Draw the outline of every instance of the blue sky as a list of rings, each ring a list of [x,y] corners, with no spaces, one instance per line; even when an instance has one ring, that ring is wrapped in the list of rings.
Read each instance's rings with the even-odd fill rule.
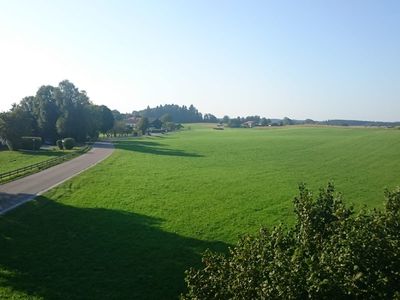
[[[165,103],[194,104],[200,111],[213,113],[218,116],[259,115],[270,117],[312,118],[318,120],[339,118],[400,121],[400,1],[150,1],[14,1],[0,0],[0,111],[8,110],[13,102],[18,102],[22,97],[34,94],[41,85],[48,84],[54,85],[67,78],[80,88],[86,90],[92,101],[125,112]]]

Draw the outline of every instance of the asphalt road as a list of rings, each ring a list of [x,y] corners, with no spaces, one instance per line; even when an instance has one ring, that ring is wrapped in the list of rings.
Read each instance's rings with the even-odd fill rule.
[[[96,142],[90,151],[73,159],[47,169],[42,171],[2,185],[0,185],[0,214],[7,212],[30,200],[61,183],[89,168],[109,156],[114,150],[113,144],[108,142]]]

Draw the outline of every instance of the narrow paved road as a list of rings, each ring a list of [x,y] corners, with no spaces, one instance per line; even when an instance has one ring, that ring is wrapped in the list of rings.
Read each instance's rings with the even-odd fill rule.
[[[70,178],[78,174],[106,158],[113,152],[114,148],[112,143],[104,142],[96,142],[90,151],[76,158],[31,175],[2,185],[0,185],[0,215],[30,200]]]

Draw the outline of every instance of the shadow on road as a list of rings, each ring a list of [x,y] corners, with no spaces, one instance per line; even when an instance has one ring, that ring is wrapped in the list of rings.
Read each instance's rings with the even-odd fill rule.
[[[30,202],[0,218],[0,285],[11,290],[48,299],[176,299],[184,289],[184,271],[190,267],[199,265],[201,258],[199,254],[208,248],[219,251],[226,251],[228,245],[221,242],[209,242],[181,236],[160,229],[163,220],[139,214],[101,208],[81,208],[64,205],[41,196],[34,201]]]
[[[1,214],[21,203],[23,203],[35,197],[35,195],[31,194],[20,193],[18,194],[10,194],[2,192],[0,192],[0,214]]]
[[[183,150],[171,149],[167,148],[165,144],[160,143],[152,141],[144,141],[139,139],[135,140],[115,141],[115,148],[120,149],[132,151],[157,155],[177,156],[190,157],[204,157],[203,155],[195,153],[190,153]]]

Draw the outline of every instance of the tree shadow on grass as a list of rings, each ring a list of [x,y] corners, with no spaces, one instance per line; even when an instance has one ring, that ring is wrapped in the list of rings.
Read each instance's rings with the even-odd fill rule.
[[[40,155],[41,156],[47,156],[50,158],[60,156],[67,154],[61,151],[57,151],[49,149],[41,149],[36,151],[30,150],[18,150],[16,151],[25,155],[36,156]]]
[[[114,145],[118,149],[128,150],[131,151],[151,154],[160,155],[174,156],[193,157],[205,157],[199,154],[186,152],[183,150],[171,149],[167,148],[165,144],[160,143],[151,141],[136,140],[132,140],[126,141],[116,141]]]
[[[32,296],[50,299],[176,299],[184,289],[184,271],[192,266],[199,266],[201,259],[200,253],[209,248],[215,251],[226,251],[228,245],[221,242],[208,242],[180,236],[159,229],[163,220],[137,214],[100,208],[78,208],[57,203],[41,196],[7,215],[0,217],[0,286]]]

